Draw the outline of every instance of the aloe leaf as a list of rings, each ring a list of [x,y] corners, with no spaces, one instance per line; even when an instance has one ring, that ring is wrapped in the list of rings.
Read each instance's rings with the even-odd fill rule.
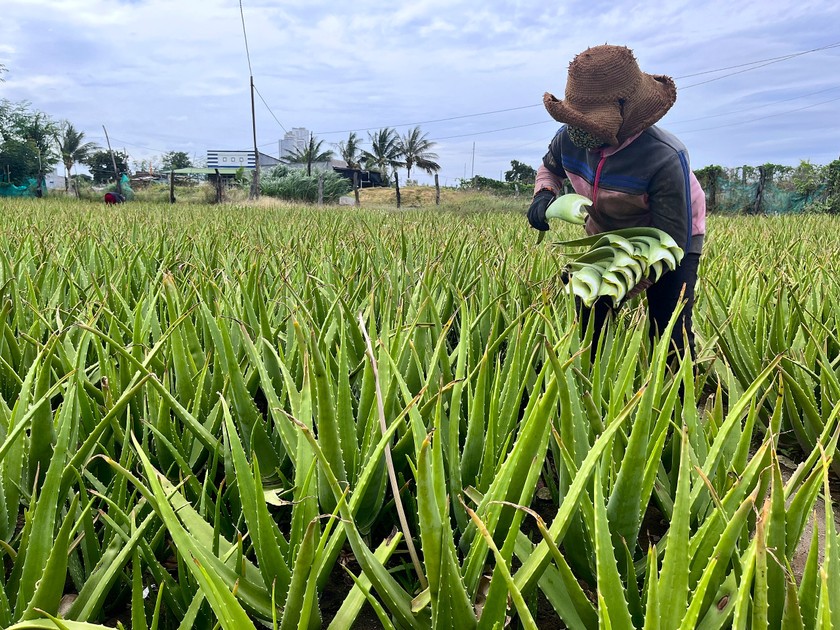
[[[690,489],[691,485],[689,455],[689,443],[686,426],[681,432],[678,482],[673,514],[668,532],[668,539],[661,571],[659,588],[660,596],[660,622],[663,628],[678,627],[686,607],[688,598],[689,558],[688,552],[689,546]]]
[[[592,205],[592,201],[585,196],[572,193],[558,196],[546,209],[546,218],[551,219],[557,218],[567,222],[580,225],[584,224],[587,213],[583,208]]]
[[[418,508],[420,520],[420,533],[431,601],[432,625],[451,623],[459,627],[475,627],[476,621],[463,580],[457,560],[457,554],[451,529],[448,523],[448,512],[445,495],[442,504],[440,495],[435,489],[432,448],[428,437],[424,442],[418,458]]]
[[[610,529],[603,494],[601,473],[596,470],[593,483],[594,487],[594,523],[596,546],[597,570],[597,581],[599,600],[599,618],[607,617],[611,627],[617,630],[634,628],[628,605],[627,595],[621,580],[610,534]],[[635,588],[635,584],[631,584],[631,588]]]

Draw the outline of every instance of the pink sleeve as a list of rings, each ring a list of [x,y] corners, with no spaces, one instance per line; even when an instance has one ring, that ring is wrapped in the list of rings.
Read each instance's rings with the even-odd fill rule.
[[[543,189],[549,189],[556,195],[561,194],[563,189],[563,178],[549,171],[544,165],[540,165],[537,171],[534,190],[535,194]]]

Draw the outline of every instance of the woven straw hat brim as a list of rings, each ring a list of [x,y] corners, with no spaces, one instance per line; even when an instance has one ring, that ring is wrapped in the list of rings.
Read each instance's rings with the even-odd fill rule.
[[[592,98],[584,102],[575,102],[574,94],[562,101],[549,93],[545,93],[543,101],[547,111],[556,121],[584,129],[610,145],[616,146],[651,126],[661,119],[673,105],[676,99],[676,85],[669,76],[643,73],[634,93],[626,98],[623,103],[618,100],[607,102],[593,102]]]

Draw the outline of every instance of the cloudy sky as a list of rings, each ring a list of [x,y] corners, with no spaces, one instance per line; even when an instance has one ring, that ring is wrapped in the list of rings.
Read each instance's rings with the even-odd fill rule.
[[[537,166],[557,125],[540,104],[545,90],[562,98],[568,61],[587,46],[607,43],[631,46],[643,70],[675,77],[679,89],[677,102],[660,124],[678,135],[690,149],[692,166],[778,163],[794,165],[804,158],[823,165],[840,156],[840,4],[831,0],[639,0],[573,0],[556,3],[532,0],[417,0],[410,2],[291,0],[243,0],[251,69],[257,89],[257,134],[261,150],[274,155],[285,130],[304,126],[329,143],[344,141],[352,130],[367,140],[367,132],[390,125],[403,134],[417,123],[437,145],[443,184],[474,174],[498,179],[514,159]],[[68,120],[104,145],[103,124],[115,145],[139,161],[176,149],[202,158],[208,149],[247,149],[251,144],[249,69],[238,0],[2,0],[0,60],[8,69],[0,98],[26,101],[55,118]]]

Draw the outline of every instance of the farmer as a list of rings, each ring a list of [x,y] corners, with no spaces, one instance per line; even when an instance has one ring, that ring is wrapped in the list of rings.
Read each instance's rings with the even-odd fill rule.
[[[104,201],[106,205],[113,205],[117,204],[124,203],[125,197],[121,193],[115,192],[107,192],[104,196]]]
[[[705,195],[691,169],[686,148],[676,137],[654,124],[664,116],[676,100],[676,86],[670,77],[641,72],[630,48],[603,45],[590,48],[576,56],[570,65],[564,101],[548,93],[544,95],[544,105],[554,119],[565,124],[555,135],[537,172],[534,197],[528,212],[528,221],[536,230],[547,231],[546,208],[562,192],[564,180],[568,180],[576,192],[593,200],[585,226],[588,234],[630,227],[651,226],[669,233],[686,253],[678,268],[662,275],[656,283],[646,278],[630,293],[634,296],[646,290],[652,336],[664,329],[682,297],[687,302],[678,317],[672,337],[672,350],[683,353],[686,339],[693,357],[695,351],[692,318],[695,285],[705,230]],[[590,315],[594,318],[593,354],[602,329],[614,313],[607,297],[597,300],[591,310],[581,307],[582,324],[586,328]]]

